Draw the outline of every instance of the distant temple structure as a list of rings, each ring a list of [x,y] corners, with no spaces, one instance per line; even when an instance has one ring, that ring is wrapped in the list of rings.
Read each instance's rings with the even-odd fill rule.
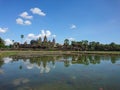
[[[52,41],[47,39],[47,38],[46,34],[43,38],[43,41],[41,37],[40,37],[36,40],[31,40],[29,45],[28,43],[27,45],[27,42],[24,42],[24,44],[21,44],[17,42],[14,42],[13,47],[14,48],[18,49],[19,48],[43,48],[41,49],[50,48],[55,48],[56,46],[55,38],[54,37]]]

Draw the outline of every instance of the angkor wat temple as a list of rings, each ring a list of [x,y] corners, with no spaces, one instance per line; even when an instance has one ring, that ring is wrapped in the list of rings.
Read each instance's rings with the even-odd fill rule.
[[[39,48],[43,49],[50,48],[55,48],[56,46],[55,38],[54,37],[52,41],[47,39],[47,36],[44,36],[43,41],[41,37],[40,37],[36,40],[31,40],[29,44],[26,43],[28,42],[23,42],[25,43],[21,44],[18,42],[14,42],[13,46],[11,46],[15,49],[22,48]]]

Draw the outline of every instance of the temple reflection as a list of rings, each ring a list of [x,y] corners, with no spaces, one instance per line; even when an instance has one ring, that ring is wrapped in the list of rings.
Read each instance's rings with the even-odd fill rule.
[[[56,67],[57,67],[56,64],[56,62],[63,62],[65,67],[69,67],[70,65],[77,64],[89,65],[92,64],[99,64],[103,61],[107,60],[112,61],[110,62],[114,64],[117,62],[115,61],[120,61],[120,56],[108,56],[92,55],[85,55],[79,54],[81,55],[70,55],[54,56],[47,56],[31,57],[19,57],[15,56],[9,57],[0,58],[0,67],[1,69],[2,65],[9,63],[12,63],[16,61],[21,61],[23,62],[25,67],[26,67],[26,69],[30,70],[36,68],[40,70],[40,73],[47,73],[49,72]],[[19,69],[22,70],[23,66],[24,65],[22,65],[18,66]]]

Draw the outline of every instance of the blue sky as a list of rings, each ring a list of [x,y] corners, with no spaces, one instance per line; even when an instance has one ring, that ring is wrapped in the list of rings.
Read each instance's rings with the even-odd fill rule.
[[[94,41],[98,41],[102,43],[109,43],[114,42],[120,44],[120,0],[0,0],[0,37],[1,37],[9,44],[11,39],[12,40],[21,42],[20,34],[21,35],[22,34],[25,36],[24,41],[28,41],[28,42],[32,39],[37,39],[40,35],[42,38],[45,34],[50,40],[54,37],[56,38],[56,42],[61,43],[63,43],[64,39],[69,38],[67,39],[78,41],[83,40]]]

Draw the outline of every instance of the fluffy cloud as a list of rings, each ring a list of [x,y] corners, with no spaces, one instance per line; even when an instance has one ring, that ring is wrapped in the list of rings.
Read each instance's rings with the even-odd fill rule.
[[[0,28],[0,33],[6,33],[8,29],[9,28]]]
[[[34,17],[27,14],[29,13],[26,12],[24,12],[20,14],[21,17],[27,19],[32,19]]]
[[[76,29],[78,27],[76,25],[72,24],[70,27],[70,29]]]
[[[23,22],[25,23],[23,24],[27,25],[31,25],[32,23],[28,20],[27,20]]]
[[[24,12],[19,15],[20,17],[16,19],[16,23],[22,25],[31,25],[32,24],[30,20],[26,20],[27,19],[32,19],[34,17],[31,15],[29,15],[26,11]],[[46,15],[41,9],[37,8],[31,8],[30,10],[33,14],[37,14],[41,16],[46,16]],[[24,20],[24,19],[25,19],[25,20]]]
[[[28,38],[34,39],[38,39],[37,38],[46,36],[49,37],[51,36],[51,32],[49,30],[45,31],[46,30],[41,30],[41,33],[37,35],[30,33],[32,34],[28,34]]]
[[[41,33],[37,35],[36,35],[32,33],[31,33],[27,35],[27,39],[26,40],[28,41],[34,39],[38,39],[39,37],[43,38],[45,36],[50,37],[54,37],[52,36],[56,37],[56,35],[52,35],[52,33],[48,30],[41,30]]]
[[[16,21],[17,24],[24,25],[31,25],[32,24],[31,21],[27,20],[24,21],[23,19],[19,18],[17,18]]]
[[[16,21],[17,24],[23,25],[24,22],[23,19],[19,18],[17,18]]]
[[[71,41],[74,41],[76,39],[72,38],[67,38]]]
[[[12,40],[8,39],[5,39],[5,45],[8,45],[13,44]]]
[[[30,10],[33,14],[37,14],[41,16],[46,16],[46,15],[41,9],[37,8],[31,8]]]
[[[32,33],[31,33],[29,34],[28,34],[27,38],[30,39],[37,39],[38,36]]]
[[[41,32],[40,36],[43,37],[46,35],[48,37],[52,36],[51,35],[51,32],[48,30],[44,31],[46,30],[41,30]]]

